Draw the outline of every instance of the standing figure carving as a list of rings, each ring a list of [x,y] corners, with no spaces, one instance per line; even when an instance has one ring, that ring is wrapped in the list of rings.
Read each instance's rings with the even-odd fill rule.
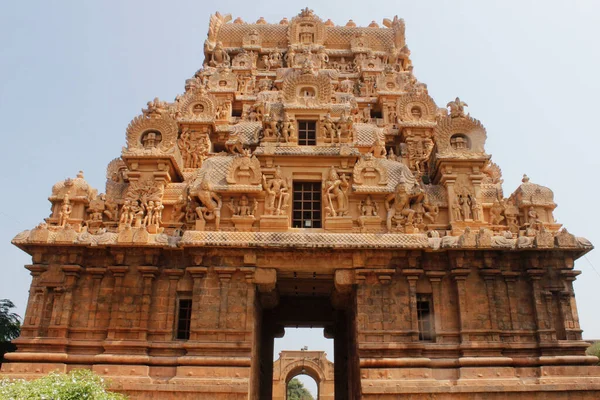
[[[69,219],[72,212],[72,207],[69,200],[69,196],[67,192],[64,196],[63,202],[61,206],[60,213],[59,226],[64,227],[62,228],[66,227],[68,220]]]
[[[345,174],[339,175],[334,167],[330,167],[328,179],[323,186],[324,190],[326,207],[325,208],[327,215],[331,217],[344,216],[348,215],[348,196],[349,186],[350,186]]]
[[[265,174],[262,178],[263,187],[267,195],[265,205],[266,215],[285,215],[288,204],[289,193],[291,182],[287,182],[282,176],[280,167],[277,167],[273,178],[267,181]]]

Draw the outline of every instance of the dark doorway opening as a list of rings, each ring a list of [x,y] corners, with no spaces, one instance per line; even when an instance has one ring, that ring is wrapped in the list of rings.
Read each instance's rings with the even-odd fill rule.
[[[323,327],[325,337],[334,339],[334,370],[335,400],[351,400],[358,399],[359,387],[359,374],[354,323],[354,316],[352,310],[353,298],[347,297],[340,303],[346,306],[341,308],[336,300],[337,307],[333,307],[333,282],[330,290],[324,290],[325,286],[313,293],[290,293],[281,289],[287,287],[286,282],[277,283],[280,290],[280,297],[277,305],[273,308],[262,310],[261,333],[259,399],[273,399],[273,361],[274,339],[281,337],[285,334],[284,327]],[[303,288],[302,282],[298,282],[293,288]]]

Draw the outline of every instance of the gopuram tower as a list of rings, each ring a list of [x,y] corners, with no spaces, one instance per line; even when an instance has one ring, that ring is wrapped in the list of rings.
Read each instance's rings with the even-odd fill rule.
[[[171,103],[154,99],[128,125],[121,155],[108,164],[106,189],[100,194],[87,183],[82,173],[53,185],[51,193],[52,213],[44,222],[15,236],[13,243],[32,256],[30,294],[17,353],[8,354],[1,373],[30,378],[52,371],[88,368],[110,379],[114,387],[136,399],[284,399],[273,392],[273,341],[289,326],[322,326],[327,337],[334,339],[334,399],[503,399],[508,395],[525,399],[599,399],[600,373],[596,357],[585,355],[572,283],[578,277],[573,262],[593,248],[587,240],[574,236],[554,221],[554,192],[523,177],[523,183],[508,197],[503,193],[501,171],[485,150],[486,131],[482,123],[467,113],[465,103],[459,97],[440,108],[428,94],[427,86],[416,79],[405,39],[405,22],[397,17],[367,27],[337,26],[306,9],[289,21],[248,23],[217,13],[211,17],[203,67],[185,82],[185,91]],[[322,374],[308,358],[301,366],[319,382]],[[298,365],[277,372],[285,383],[298,371]]]

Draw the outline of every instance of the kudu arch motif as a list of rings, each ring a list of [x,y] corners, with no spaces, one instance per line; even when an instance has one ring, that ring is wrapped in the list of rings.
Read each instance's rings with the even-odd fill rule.
[[[597,358],[585,355],[573,289],[574,261],[593,248],[586,239],[574,236],[554,220],[554,192],[523,177],[523,183],[510,195],[504,196],[501,171],[485,150],[486,130],[459,97],[439,108],[416,76],[405,39],[405,22],[397,17],[361,28],[352,21],[339,26],[306,8],[293,18],[270,24],[262,18],[252,24],[218,13],[211,15],[203,65],[185,84],[185,91],[171,102],[152,99],[126,129],[126,145],[108,167],[105,194],[90,187],[82,173],[54,184],[50,195],[51,215],[34,228],[17,234],[12,243],[32,255],[30,295],[17,352],[8,355],[1,372],[25,378],[55,370],[87,367],[110,378],[116,388],[137,399],[159,390],[165,399],[273,399],[272,342],[285,326],[320,326],[335,341],[334,394],[339,399],[427,398],[452,392],[459,396],[502,396],[505,391],[523,399],[533,392],[544,398],[594,398],[600,396],[600,373],[590,366]]]

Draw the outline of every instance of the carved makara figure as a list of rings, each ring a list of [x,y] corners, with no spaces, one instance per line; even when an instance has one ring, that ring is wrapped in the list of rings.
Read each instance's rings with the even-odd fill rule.
[[[325,198],[325,209],[328,216],[333,217],[344,216],[348,215],[348,196],[349,186],[350,186],[345,174],[339,175],[333,166],[332,166],[329,171],[328,179],[324,182],[323,186]]]
[[[210,184],[206,177],[205,177],[201,183],[199,189],[196,194],[202,205],[198,206],[196,209],[197,216],[203,221],[210,221],[215,220],[215,227],[217,231],[219,230],[221,213],[222,201],[219,195],[212,191]]]
[[[449,112],[449,114],[451,118],[463,117],[465,116],[464,107],[468,105],[457,97],[454,101],[447,103],[447,107],[449,107],[450,114]]]
[[[287,181],[282,177],[282,173],[280,167],[277,167],[275,171],[273,179],[267,180],[266,175],[262,175],[263,187],[267,194],[265,204],[265,210],[267,215],[285,215],[288,205],[289,191],[292,183]]]
[[[70,203],[69,196],[67,192],[64,196],[61,206],[59,214],[59,226],[64,227],[62,228],[66,227],[68,221],[72,212],[72,206]]]
[[[385,205],[387,213],[386,223],[388,231],[392,231],[394,221],[396,224],[396,229],[400,229],[400,227],[411,228],[413,227],[413,219],[416,211],[411,208],[411,204],[423,201],[424,195],[422,189],[413,190],[414,193],[410,193],[406,188],[404,181],[400,181],[397,185],[394,193],[388,195],[385,201]]]

